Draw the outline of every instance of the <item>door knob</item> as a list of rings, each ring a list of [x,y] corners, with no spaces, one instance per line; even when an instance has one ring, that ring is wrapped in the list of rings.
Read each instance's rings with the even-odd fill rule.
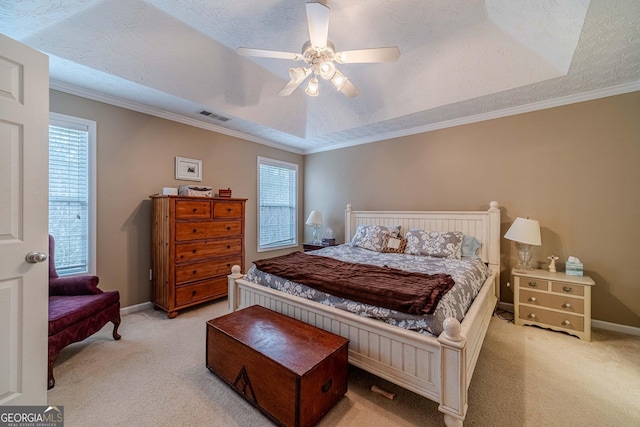
[[[28,263],[36,263],[43,262],[47,260],[47,254],[40,252],[31,252],[27,254],[25,258]]]

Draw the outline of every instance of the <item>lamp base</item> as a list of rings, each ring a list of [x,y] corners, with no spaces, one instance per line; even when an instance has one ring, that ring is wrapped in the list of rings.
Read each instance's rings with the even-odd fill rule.
[[[521,270],[533,270],[533,267],[531,265],[532,256],[531,245],[522,243],[516,242],[516,246],[518,251],[518,258],[519,260],[516,269]]]
[[[314,225],[313,228],[313,242],[311,242],[315,245],[322,245],[321,226],[317,225]]]

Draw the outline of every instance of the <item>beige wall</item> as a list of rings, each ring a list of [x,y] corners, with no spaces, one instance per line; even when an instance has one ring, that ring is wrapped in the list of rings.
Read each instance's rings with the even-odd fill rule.
[[[175,156],[199,159],[203,162],[203,185],[210,185],[215,189],[231,187],[234,197],[247,198],[246,245],[246,260],[248,265],[255,259],[282,254],[278,251],[258,254],[256,250],[256,211],[257,155],[299,164],[299,185],[302,190],[304,173],[303,156],[217,133],[51,90],[50,111],[97,121],[97,269],[102,289],[120,290],[122,307],[149,301],[150,292],[149,269],[150,269],[151,203],[148,196],[162,191],[162,187],[176,187],[182,184],[194,184],[189,181],[175,181],[174,176]],[[304,217],[301,210],[299,222],[302,233]],[[302,206],[302,191],[298,202]]]
[[[502,207],[502,235],[518,215],[540,220],[543,246],[535,248],[534,258],[543,269],[548,265],[547,255],[556,254],[564,261],[570,254],[584,261],[585,273],[595,280],[592,309],[594,319],[640,327],[640,283],[637,270],[640,235],[640,92],[607,98],[337,150],[305,156],[305,208],[322,211],[326,225],[334,229],[339,239],[343,238],[344,207],[351,202],[356,210],[376,209],[397,210],[486,209],[491,200],[497,200]],[[502,301],[513,302],[513,292],[505,285],[516,256],[514,243],[502,239]]]

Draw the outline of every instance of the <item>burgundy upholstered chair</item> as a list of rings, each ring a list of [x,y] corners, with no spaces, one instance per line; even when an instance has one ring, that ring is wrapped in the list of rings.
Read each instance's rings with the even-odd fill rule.
[[[49,239],[49,303],[48,326],[48,389],[54,388],[55,382],[53,371],[53,367],[61,350],[69,344],[81,341],[98,331],[109,322],[114,323],[113,337],[116,341],[121,338],[117,331],[121,321],[120,312],[119,291],[104,292],[98,288],[99,277],[90,275],[66,277],[59,277],[55,268],[54,256],[55,252],[55,244],[54,239],[50,234]]]

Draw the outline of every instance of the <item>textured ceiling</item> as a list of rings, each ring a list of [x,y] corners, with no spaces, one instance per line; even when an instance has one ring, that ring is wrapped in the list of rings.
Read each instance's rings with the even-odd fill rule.
[[[306,97],[303,85],[287,98],[276,95],[288,80],[288,68],[301,65],[290,60],[241,57],[234,52],[239,46],[299,53],[308,38],[305,2],[293,0],[15,0],[0,0],[0,32],[50,55],[52,87],[302,153],[308,153],[414,133],[454,124],[640,89],[640,0],[339,0],[323,2],[330,7],[329,37],[338,51],[398,45],[402,55],[396,63],[343,64],[338,67],[360,90],[360,96],[349,100],[321,79],[319,97]],[[225,122],[197,114],[203,109],[231,119]]]

